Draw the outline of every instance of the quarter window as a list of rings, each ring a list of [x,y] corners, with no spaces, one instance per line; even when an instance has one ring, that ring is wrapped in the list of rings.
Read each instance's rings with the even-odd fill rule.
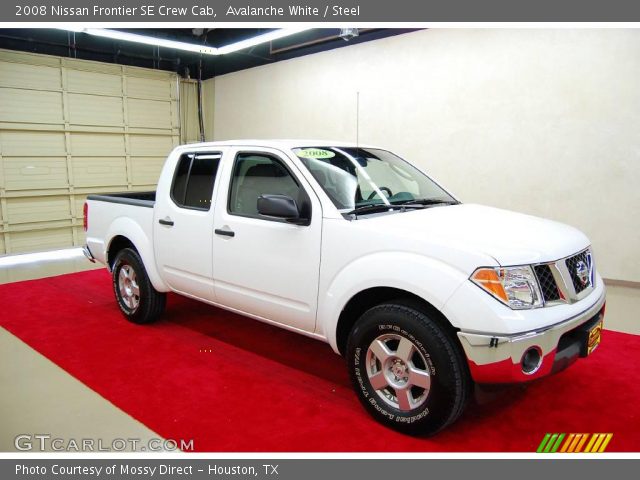
[[[210,209],[214,183],[221,157],[220,153],[188,153],[182,155],[179,160],[174,179],[171,192],[172,199],[178,206],[186,208],[208,211]]]

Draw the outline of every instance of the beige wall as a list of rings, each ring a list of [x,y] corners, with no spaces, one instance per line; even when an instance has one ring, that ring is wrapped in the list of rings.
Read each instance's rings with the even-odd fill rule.
[[[579,30],[430,29],[221,76],[215,80],[215,139],[237,138],[304,137],[356,140],[356,91],[360,91],[360,141],[385,146],[420,164],[464,201],[494,205],[567,222],[585,231],[592,240],[601,272],[605,277],[640,282],[640,30],[604,29]]]
[[[179,125],[176,73],[51,56],[0,50],[0,254],[45,250],[85,244],[85,235],[82,228],[83,204],[87,194],[131,190],[154,190],[165,156],[179,141]]]

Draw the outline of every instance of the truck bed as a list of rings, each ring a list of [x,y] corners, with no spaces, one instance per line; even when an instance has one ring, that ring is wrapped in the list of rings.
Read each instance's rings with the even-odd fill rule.
[[[107,194],[95,194],[87,196],[87,200],[90,200],[129,205],[151,208],[154,206],[156,197],[156,191],[149,191],[145,192],[126,192]]]
[[[145,248],[145,251],[151,251],[153,231],[154,208],[156,197],[156,191],[140,192],[130,192],[88,195],[86,204],[87,220],[87,247],[92,256],[101,263],[107,263],[107,245],[105,239],[111,240],[113,233],[112,228],[120,234],[127,231],[127,238],[140,248]],[[153,264],[153,258],[146,258],[146,263]]]

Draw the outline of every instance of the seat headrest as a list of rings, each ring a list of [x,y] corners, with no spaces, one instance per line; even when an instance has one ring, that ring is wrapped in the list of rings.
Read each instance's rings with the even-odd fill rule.
[[[326,173],[320,170],[316,169],[310,169],[310,171],[320,185],[325,186],[327,183],[327,177]]]
[[[267,164],[260,164],[254,165],[247,170],[245,177],[282,177],[287,175],[286,171],[282,167],[275,163],[271,163]]]

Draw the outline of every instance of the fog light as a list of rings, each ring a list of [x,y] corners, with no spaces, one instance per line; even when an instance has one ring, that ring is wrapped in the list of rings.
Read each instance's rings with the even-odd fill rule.
[[[536,372],[540,367],[542,363],[542,359],[541,350],[537,347],[531,347],[527,349],[523,355],[521,362],[521,367],[524,374],[530,375]]]

